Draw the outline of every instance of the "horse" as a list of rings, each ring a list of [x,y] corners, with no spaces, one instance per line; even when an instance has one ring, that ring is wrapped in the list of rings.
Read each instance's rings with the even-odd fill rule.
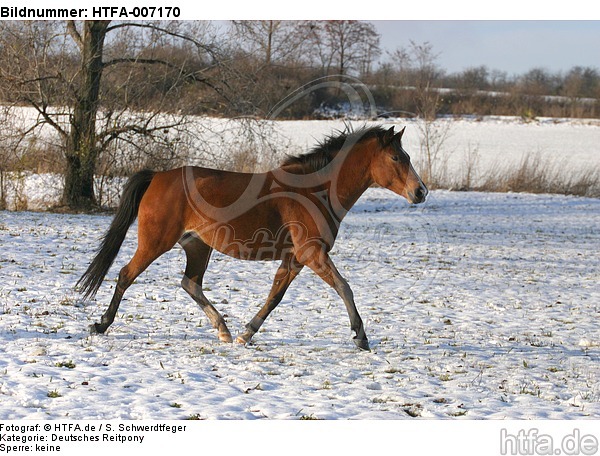
[[[161,172],[143,170],[133,175],[125,185],[118,208],[94,258],[76,286],[86,300],[94,297],[115,259],[131,225],[138,218],[138,244],[134,256],[120,271],[112,299],[101,320],[90,327],[92,333],[103,334],[113,322],[124,293],[137,277],[155,260],[179,243],[186,253],[186,268],[180,285],[202,309],[217,332],[219,341],[231,343],[233,339],[224,319],[203,293],[202,283],[211,253],[215,250],[241,260],[281,260],[265,303],[235,340],[246,346],[280,302],[289,286],[305,266],[312,270],[341,297],[348,313],[354,343],[359,349],[369,350],[369,343],[349,285],[336,268],[329,254],[333,246],[343,218],[367,188],[376,184],[404,197],[411,205],[424,202],[429,191],[412,166],[410,158],[402,146],[402,138],[406,127],[396,133],[393,126],[388,129],[377,126],[355,130],[348,128],[326,137],[306,154],[287,157],[280,167],[264,173],[242,173],[188,166]]]

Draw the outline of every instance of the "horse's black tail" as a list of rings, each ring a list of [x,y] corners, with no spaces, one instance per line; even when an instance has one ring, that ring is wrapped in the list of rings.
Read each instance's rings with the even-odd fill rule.
[[[156,172],[149,170],[143,170],[132,176],[125,186],[121,198],[116,214],[107,232],[104,237],[97,253],[86,271],[75,285],[87,300],[95,295],[118,253],[128,230],[137,217],[140,203]]]

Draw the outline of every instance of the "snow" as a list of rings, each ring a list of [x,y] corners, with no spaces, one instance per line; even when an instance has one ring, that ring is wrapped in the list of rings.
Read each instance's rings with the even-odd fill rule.
[[[567,175],[600,166],[600,119],[581,119],[541,118],[528,122],[516,117],[488,117],[440,118],[432,126],[432,136],[443,136],[438,162],[447,162],[447,173],[451,181],[459,181],[468,164],[473,167],[472,183],[476,184],[489,173],[508,166],[516,167],[527,156],[546,160],[551,166],[560,168]],[[267,138],[269,145],[263,143],[261,138],[256,138],[252,146],[258,149],[265,168],[272,168],[287,154],[297,154],[307,151],[326,136],[344,129],[348,123],[356,128],[366,125],[380,124],[386,126],[407,127],[403,138],[404,148],[412,156],[418,171],[425,154],[420,150],[423,125],[419,119],[383,119],[379,122],[323,120],[267,121],[194,117],[188,120],[192,132],[182,140],[193,150],[185,163],[206,166],[215,166],[207,159],[227,162],[237,151],[236,147],[248,147],[236,134],[243,123],[254,122],[251,128]],[[9,175],[5,183],[5,202],[8,209],[44,210],[60,203],[62,180],[58,175],[24,173]],[[104,206],[116,206],[123,179],[102,178],[96,181],[96,191]],[[132,153],[139,162],[139,152],[128,149],[126,143],[118,146],[118,161],[130,162]],[[40,134],[41,142],[52,144],[58,141],[51,129],[47,126]],[[34,114],[29,108],[18,108],[17,112],[26,126]]]
[[[15,212],[0,213],[0,419],[182,419],[193,417],[212,419],[429,419],[547,419],[600,418],[600,258],[600,200],[552,195],[465,193],[433,191],[424,205],[410,206],[401,198],[382,189],[369,189],[345,220],[331,257],[352,287],[373,351],[359,352],[352,343],[347,314],[340,298],[307,269],[302,272],[248,347],[220,343],[206,317],[179,285],[184,269],[184,254],[178,247],[157,260],[126,293],[115,322],[106,335],[89,335],[87,327],[100,318],[112,296],[117,269],[131,258],[136,245],[133,227],[95,300],[83,302],[73,287],[91,260],[110,221],[110,216]],[[440,119],[437,128],[448,128],[446,143],[450,173],[459,173],[465,151],[478,151],[482,173],[500,164],[518,163],[525,155],[538,152],[574,170],[600,166],[600,123],[596,120],[539,119],[528,123],[518,118],[488,118]],[[205,278],[205,293],[225,316],[235,338],[266,299],[277,263],[243,262],[214,253]],[[5,183],[8,208],[44,209],[59,202],[61,176],[25,173]],[[280,154],[304,151],[333,130],[345,128],[342,120],[276,122]],[[419,152],[419,124],[411,119],[386,119],[384,125],[406,125],[405,148],[414,158]],[[124,181],[97,181],[109,205],[114,205]]]
[[[8,210],[48,210],[60,204],[64,179],[61,175],[48,173],[41,174],[29,172],[16,173],[8,172],[5,186],[4,201]],[[121,191],[126,181],[124,177],[95,177],[95,194],[104,207],[113,208],[118,205]]]
[[[352,287],[373,351],[359,352],[351,341],[348,318],[341,299],[313,274],[305,269],[291,286],[284,299],[247,347],[219,342],[205,315],[179,286],[184,266],[183,252],[176,248],[156,261],[127,292],[115,322],[106,335],[89,335],[87,328],[103,314],[114,289],[116,272],[135,250],[135,228],[131,230],[113,267],[94,301],[83,301],[72,288],[89,263],[111,217],[0,211],[0,419],[181,419],[195,417],[210,419],[358,419],[479,418],[559,419],[600,418],[600,258],[600,200],[551,195],[432,192],[426,204],[411,207],[402,198],[382,189],[369,189],[344,221],[332,258]],[[207,295],[224,314],[234,337],[259,309],[268,293],[277,263],[243,262],[214,253],[204,284]]]
[[[600,167],[600,121],[596,119],[581,120],[554,118],[540,118],[533,121],[525,121],[517,117],[488,116],[484,117],[442,118],[432,123],[432,137],[444,137],[438,143],[443,148],[438,160],[447,160],[448,172],[453,177],[460,177],[468,160],[474,160],[478,176],[483,176],[490,171],[509,165],[517,166],[526,156],[539,156],[549,162],[560,166],[567,172]],[[344,128],[344,122],[340,120],[328,121],[298,121],[280,122],[280,127],[286,137],[290,138],[290,143],[306,150],[323,136]],[[403,139],[403,147],[417,163],[422,156],[421,147],[423,125],[420,119],[392,119],[383,119],[383,125],[388,126],[407,127]],[[352,125],[361,125],[365,123],[353,122]]]

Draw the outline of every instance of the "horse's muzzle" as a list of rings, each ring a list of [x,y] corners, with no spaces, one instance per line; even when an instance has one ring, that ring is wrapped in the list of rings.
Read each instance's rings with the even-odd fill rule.
[[[423,183],[421,186],[417,188],[414,192],[409,192],[408,194],[410,201],[411,204],[419,204],[425,201],[428,194],[429,193],[427,188]]]

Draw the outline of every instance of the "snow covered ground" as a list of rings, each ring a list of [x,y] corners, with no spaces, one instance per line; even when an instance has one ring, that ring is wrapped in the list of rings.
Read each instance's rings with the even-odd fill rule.
[[[443,118],[433,123],[433,134],[445,134],[442,145],[444,157],[448,158],[449,173],[457,173],[463,165],[468,151],[479,154],[479,166],[482,173],[495,166],[511,163],[518,164],[525,155],[539,154],[543,157],[561,163],[565,163],[570,169],[593,166],[600,166],[600,119],[574,119],[542,118],[527,122],[518,117],[489,116],[485,117]],[[295,121],[279,122],[279,127],[285,136],[290,138],[291,144],[304,148],[309,148],[318,140],[333,130],[343,128],[344,124],[342,120],[320,121]],[[411,157],[418,157],[422,138],[422,127],[420,119],[383,119],[382,124],[387,125],[407,126],[403,140],[404,147]],[[360,121],[353,125],[362,125]]]
[[[220,343],[205,316],[179,286],[184,263],[182,250],[174,249],[155,262],[127,292],[114,324],[105,336],[89,335],[86,328],[103,314],[112,294],[117,267],[133,255],[136,231],[132,229],[114,266],[94,301],[83,303],[72,288],[90,260],[111,218],[100,216],[0,212],[0,419],[38,418],[209,419],[280,419],[549,418],[600,418],[600,200],[546,195],[433,192],[425,205],[413,207],[386,190],[370,189],[346,218],[332,257],[353,288],[372,346],[372,352],[359,352],[351,341],[348,320],[342,301],[308,270],[302,272],[249,347]],[[233,334],[239,332],[264,302],[277,264],[242,262],[214,254],[205,281],[206,294],[225,315]]]

